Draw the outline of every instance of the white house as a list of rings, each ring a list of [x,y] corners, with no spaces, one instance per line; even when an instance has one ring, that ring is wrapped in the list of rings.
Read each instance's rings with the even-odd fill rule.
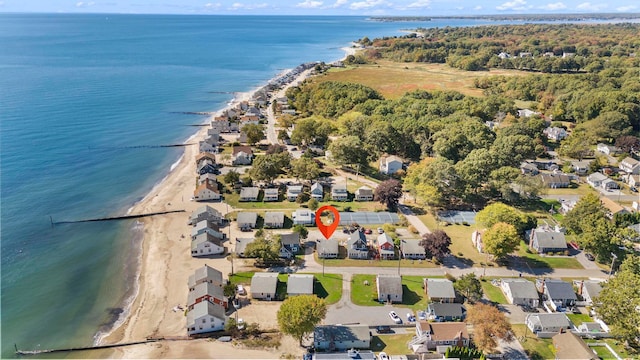
[[[312,198],[317,200],[318,201],[322,201],[324,196],[324,191],[323,186],[319,183],[317,182],[312,185],[310,190]]]
[[[402,255],[405,259],[426,259],[426,252],[424,247],[420,245],[421,240],[417,239],[409,239],[401,241],[400,248]]]
[[[311,211],[307,209],[298,209],[292,213],[293,224],[295,225],[300,224],[308,226],[313,226],[315,223],[315,214]]]
[[[269,202],[278,201],[279,199],[279,190],[276,188],[268,188],[263,190],[264,194],[263,199],[264,202]]]
[[[216,255],[225,253],[225,248],[221,244],[219,239],[207,233],[197,235],[192,241],[191,248],[191,255],[194,257]]]
[[[568,135],[565,129],[564,128],[556,127],[549,127],[544,130],[543,131],[544,135],[546,135],[549,140],[560,141],[566,138]]]
[[[306,294],[308,295],[313,294],[314,276],[313,274],[291,274],[288,276],[287,289],[287,293],[289,296],[302,295]]]
[[[640,174],[640,161],[634,159],[630,157],[627,157],[620,162],[618,167],[622,170],[629,174],[637,175]]]
[[[298,196],[298,195],[302,193],[303,187],[302,185],[289,185],[287,188],[287,200],[291,202],[295,202]]]
[[[358,188],[355,193],[355,201],[373,201],[374,195],[373,190],[370,188],[366,186],[361,186],[363,187]]]
[[[572,328],[572,324],[564,313],[531,313],[526,316],[525,321],[526,326],[535,334],[539,337],[551,337],[563,330],[568,330]]]
[[[212,302],[204,301],[194,305],[193,309],[187,312],[187,331],[189,335],[225,330],[224,329],[226,317],[225,316],[225,310],[221,305],[210,303]]]
[[[255,273],[252,278],[250,287],[251,295],[252,299],[275,300],[276,298],[276,292],[278,281],[278,273],[266,272],[268,273]]]
[[[348,199],[348,193],[346,184],[342,183],[340,184],[336,184],[332,187],[331,192],[331,199],[335,201],[347,201]]]
[[[476,230],[472,233],[471,240],[474,246],[479,252],[479,253],[483,253],[482,233],[480,231]]]
[[[517,110],[518,117],[522,118],[526,118],[531,117],[535,115],[541,115],[541,113],[540,112],[536,112],[529,109],[519,109],[521,110]],[[521,56],[519,57],[522,57],[522,54],[531,54],[529,53],[520,53]]]
[[[209,234],[221,240],[226,238],[226,234],[219,231],[219,226],[214,222],[207,220],[202,220],[195,224],[196,225],[192,228],[191,237],[193,241],[196,236],[205,233]]]
[[[590,174],[586,179],[587,183],[593,187],[596,188],[600,187],[604,181],[610,179],[605,175],[601,173],[597,172],[596,173]]]
[[[403,293],[402,280],[400,275],[377,275],[376,281],[376,285],[378,297],[378,302],[398,303],[402,302]]]
[[[619,153],[620,149],[614,146],[609,145],[602,143],[598,143],[600,144],[597,144],[596,150],[607,155],[614,155]]]
[[[423,280],[425,291],[430,302],[436,302],[451,303],[455,302],[456,297],[454,288],[453,284],[450,280],[444,279],[426,278]]]
[[[537,307],[539,304],[539,295],[534,284],[526,279],[518,278],[506,278],[501,280],[500,287],[510,304],[521,305],[527,305],[533,307]]]
[[[264,227],[269,228],[281,228],[284,226],[285,216],[284,212],[265,212],[264,219]]]
[[[254,229],[256,227],[257,219],[257,213],[253,212],[242,212],[238,213],[237,218],[238,227],[243,231]]]
[[[197,187],[194,192],[194,201],[201,201],[220,200],[221,196],[219,191],[217,182],[213,181],[206,181]]]
[[[216,286],[223,287],[225,283],[223,280],[222,272],[214,268],[205,265],[195,270],[193,274],[188,277],[188,283],[189,291],[193,291],[198,284],[205,283],[210,283]]]
[[[403,162],[399,157],[391,155],[393,156],[387,156],[380,159],[379,171],[384,174],[391,175],[402,169]]]
[[[234,146],[232,149],[232,165],[250,165],[253,159],[253,152],[250,146]]]
[[[254,202],[258,201],[259,193],[260,189],[257,187],[242,187],[239,196],[239,201],[246,202]]]
[[[219,225],[223,223],[223,218],[220,212],[213,208],[207,205],[205,205],[196,209],[191,215],[188,224],[196,226],[195,225],[203,220],[208,220]]]

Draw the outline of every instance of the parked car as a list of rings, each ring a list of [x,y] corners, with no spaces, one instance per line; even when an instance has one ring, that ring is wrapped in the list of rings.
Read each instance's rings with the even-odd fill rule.
[[[402,319],[397,315],[395,311],[390,311],[389,314],[390,318],[397,324],[401,324],[402,323]]]
[[[381,360],[389,360],[389,356],[384,352],[380,352],[378,355],[378,359]]]
[[[418,314],[418,319],[421,320],[427,320],[427,313],[424,311],[418,311],[417,316]]]
[[[364,233],[368,235],[371,234],[372,234],[372,230],[370,229],[366,229],[365,228]]]
[[[384,334],[393,333],[392,328],[391,330],[390,326],[382,325],[376,327],[376,333],[380,334]]]
[[[585,257],[589,260],[591,261],[595,261],[595,257],[591,254],[589,253],[585,253]]]
[[[416,318],[412,312],[410,312],[406,314],[407,320],[409,322],[415,322],[416,320]]]
[[[239,295],[246,295],[246,291],[241,283],[237,285],[236,293]]]
[[[384,233],[384,229],[380,228],[377,228],[378,234],[383,234]]]
[[[243,319],[241,318],[239,318],[236,324],[237,325],[237,329],[239,330],[243,330],[245,327],[245,323]]]
[[[638,189],[635,187],[630,187],[630,190],[633,192],[638,192]]]

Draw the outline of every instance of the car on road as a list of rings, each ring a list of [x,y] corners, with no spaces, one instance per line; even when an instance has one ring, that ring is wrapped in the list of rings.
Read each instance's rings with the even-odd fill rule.
[[[384,352],[380,352],[378,355],[378,360],[389,360],[389,356]]]
[[[630,187],[630,190],[633,192],[638,192],[638,189],[635,187]]]
[[[410,312],[406,314],[407,320],[409,322],[415,322],[416,320],[416,318],[412,312]]]
[[[381,325],[376,327],[376,333],[381,334],[386,334],[393,333],[393,330],[389,327],[391,326]]]
[[[390,318],[397,324],[401,324],[402,323],[402,319],[399,317],[395,311],[390,311],[389,314]]]
[[[595,257],[591,254],[589,253],[585,253],[585,257],[590,261],[595,261]]]
[[[427,315],[425,311],[418,311],[417,316],[418,314],[418,319],[421,320],[427,320]]]

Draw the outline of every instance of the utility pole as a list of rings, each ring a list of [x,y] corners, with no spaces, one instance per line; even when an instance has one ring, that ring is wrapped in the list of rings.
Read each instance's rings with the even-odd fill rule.
[[[613,253],[611,253],[612,259],[611,267],[609,273],[608,278],[609,280],[612,274],[615,261],[617,259],[617,255],[616,255]]]
[[[231,269],[231,275],[235,274],[234,273],[234,263],[235,249],[235,245],[234,247],[234,251],[230,253]],[[229,243],[231,244],[231,234],[230,230],[231,226],[231,222],[229,218],[228,221],[228,235],[227,235]],[[227,218],[229,215],[229,207],[228,203],[226,203],[227,213]]]

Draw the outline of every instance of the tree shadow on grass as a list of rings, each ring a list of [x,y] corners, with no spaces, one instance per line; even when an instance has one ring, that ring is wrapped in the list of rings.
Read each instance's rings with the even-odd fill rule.
[[[386,348],[387,344],[378,336],[372,336],[371,339],[371,350],[375,352],[379,352],[384,350]]]
[[[323,299],[327,298],[329,294],[322,284],[321,282],[316,280],[315,282],[314,280],[314,294],[318,296],[319,298],[323,298]]]
[[[414,291],[412,291],[406,286],[408,285],[402,285],[403,290],[402,303],[402,304],[407,305],[414,305],[421,301],[422,300],[422,296]]]

